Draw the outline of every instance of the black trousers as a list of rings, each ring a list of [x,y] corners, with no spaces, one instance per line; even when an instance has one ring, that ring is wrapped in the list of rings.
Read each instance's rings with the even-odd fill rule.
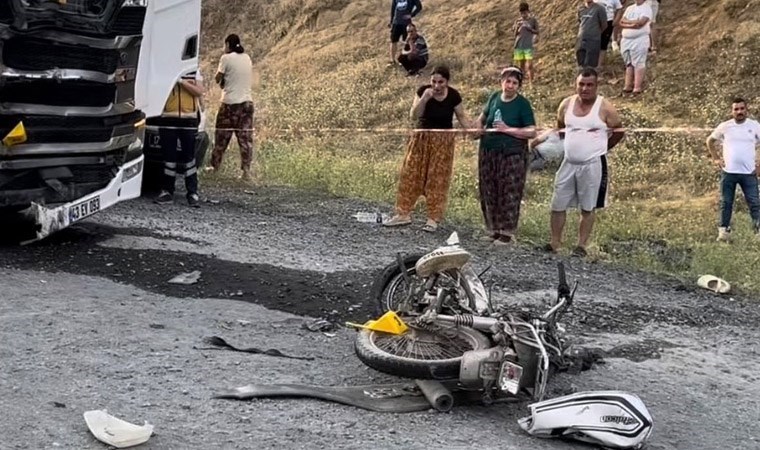
[[[198,193],[198,183],[197,166],[195,158],[195,147],[198,121],[176,119],[178,120],[163,120],[159,129],[160,142],[164,160],[164,175],[163,190],[173,194],[177,173],[184,174],[187,195]]]
[[[403,66],[406,71],[410,73],[416,73],[427,65],[427,60],[422,58],[410,58],[409,55],[403,54],[398,57],[399,63]]]

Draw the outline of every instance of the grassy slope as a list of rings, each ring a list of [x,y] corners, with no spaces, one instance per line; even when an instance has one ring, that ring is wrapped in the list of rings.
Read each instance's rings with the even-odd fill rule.
[[[229,32],[240,33],[257,66],[256,98],[260,172],[266,181],[287,183],[382,201],[393,201],[397,168],[403,153],[404,136],[391,134],[300,133],[281,130],[322,127],[409,127],[407,113],[415,87],[424,80],[410,80],[386,68],[389,2],[362,0],[281,0],[268,3],[250,0],[205,0],[203,68],[207,74],[213,73],[223,38]],[[613,156],[612,207],[599,218],[595,256],[691,277],[707,272],[724,276],[741,287],[760,292],[760,285],[751,268],[757,260],[757,242],[742,250],[738,244],[728,247],[712,243],[717,215],[716,175],[703,157],[704,132],[686,133],[631,133]],[[660,9],[661,51],[651,62],[649,91],[640,100],[615,99],[627,126],[674,126],[711,127],[726,117],[727,99],[739,94],[760,105],[760,51],[760,0],[684,0],[675,7],[667,3]],[[497,66],[509,63],[511,51],[510,25],[517,16],[517,2],[474,0],[452,0],[445,2],[427,1],[417,23],[431,45],[432,63],[445,62],[454,70],[452,84],[463,91],[466,109],[475,116],[488,90],[496,88]],[[541,124],[552,126],[555,109],[562,97],[573,92],[574,3],[538,0],[530,2],[542,28],[536,87],[524,93],[532,102]],[[463,139],[458,146],[457,171],[451,193],[449,218],[475,224],[480,220],[476,196],[475,143]],[[551,174],[540,174],[530,179],[521,227],[522,240],[539,242],[546,237],[546,210],[551,188]],[[619,59],[611,58],[614,75],[600,87],[603,94],[614,98],[621,87]],[[740,201],[735,223],[739,239],[749,239],[748,218]],[[213,88],[208,97],[212,105],[218,100],[219,90]]]

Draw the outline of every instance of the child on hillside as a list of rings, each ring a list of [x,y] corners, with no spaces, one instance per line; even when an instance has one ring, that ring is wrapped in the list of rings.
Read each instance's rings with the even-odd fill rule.
[[[516,20],[514,27],[515,39],[513,58],[515,65],[519,67],[525,75],[530,84],[533,80],[533,69],[532,64],[534,53],[534,43],[537,42],[539,32],[537,19],[532,15],[526,2],[522,2],[519,6],[520,19]]]

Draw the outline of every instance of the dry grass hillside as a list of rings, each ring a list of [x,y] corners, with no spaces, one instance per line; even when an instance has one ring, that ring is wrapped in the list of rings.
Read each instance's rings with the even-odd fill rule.
[[[389,202],[393,200],[398,165],[403,153],[405,135],[333,132],[296,132],[303,128],[409,127],[407,115],[414,91],[426,78],[407,78],[399,70],[387,69],[390,1],[363,0],[204,0],[203,69],[208,76],[214,72],[226,33],[238,33],[256,65],[255,97],[258,134],[258,171],[264,182],[286,183]],[[740,286],[760,290],[760,281],[744,267],[743,254],[754,260],[760,246],[756,242],[744,250],[715,244],[717,174],[704,157],[705,130],[688,133],[630,133],[613,155],[613,206],[600,218],[595,255],[690,277],[704,271],[726,276]],[[663,2],[658,19],[661,38],[659,53],[650,58],[649,85],[644,95],[636,99],[620,98],[622,68],[619,55],[610,54],[601,93],[611,98],[622,112],[626,127],[672,126],[710,128],[727,117],[729,99],[737,94],[749,99],[752,112],[760,101],[760,0],[685,0],[677,3]],[[422,0],[424,9],[415,21],[431,48],[431,65],[442,62],[453,68],[452,84],[463,92],[466,110],[476,116],[488,91],[497,88],[497,68],[511,62],[511,25],[516,18],[519,1],[453,0],[438,2]],[[529,1],[542,29],[536,84],[523,92],[531,100],[541,125],[552,126],[560,98],[572,93],[576,2]],[[478,224],[480,218],[476,200],[475,143],[463,139],[458,147],[457,169],[451,193],[449,218]],[[551,173],[535,175],[529,183],[521,227],[524,240],[541,241],[547,232],[546,209],[551,187]],[[740,201],[734,221],[740,240],[750,236],[746,210]],[[214,87],[207,98],[212,106],[218,101],[220,91]]]

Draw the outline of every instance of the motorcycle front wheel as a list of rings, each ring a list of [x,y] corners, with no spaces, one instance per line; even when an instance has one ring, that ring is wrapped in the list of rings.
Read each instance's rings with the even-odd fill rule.
[[[444,380],[458,379],[462,356],[466,351],[487,349],[493,346],[489,338],[482,333],[470,328],[439,324],[433,329],[419,328],[412,325],[404,334],[398,335],[361,329],[357,336],[355,343],[355,351],[359,359],[368,366],[380,372],[406,378]]]

